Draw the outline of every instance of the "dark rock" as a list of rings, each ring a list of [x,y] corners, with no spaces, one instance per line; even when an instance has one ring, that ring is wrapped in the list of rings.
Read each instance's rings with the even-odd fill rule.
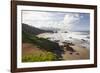
[[[76,55],[79,55],[79,53],[76,53]]]

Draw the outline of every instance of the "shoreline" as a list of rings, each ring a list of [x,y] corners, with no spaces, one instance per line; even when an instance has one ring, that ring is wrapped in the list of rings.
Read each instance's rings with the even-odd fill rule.
[[[65,50],[64,54],[62,54],[63,59],[66,60],[78,60],[89,59],[90,58],[89,51],[87,48],[83,48],[78,46],[79,45],[75,45],[73,46],[69,46],[72,47],[75,51],[74,52]]]

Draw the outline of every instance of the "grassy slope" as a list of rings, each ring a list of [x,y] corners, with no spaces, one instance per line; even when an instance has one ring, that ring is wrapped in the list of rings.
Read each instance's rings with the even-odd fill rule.
[[[52,42],[48,40],[43,38],[39,38],[34,35],[30,35],[26,33],[23,32],[22,35],[23,33],[22,38],[22,42],[25,43],[23,42],[29,43],[33,43],[39,47],[40,48],[45,50],[50,51],[57,49],[59,49],[60,48],[58,44],[54,42]]]
[[[42,50],[43,51],[38,51],[37,53],[35,52],[29,55],[27,55],[23,56],[22,61],[25,62],[29,62],[42,61],[47,61],[58,60],[59,59],[55,53],[53,52],[55,49],[59,49],[60,48],[57,43],[55,43],[43,38],[39,38],[34,35],[31,35],[24,32],[22,32],[22,42],[25,43],[32,43],[36,45],[36,46]],[[34,48],[33,47],[33,49],[34,49]]]

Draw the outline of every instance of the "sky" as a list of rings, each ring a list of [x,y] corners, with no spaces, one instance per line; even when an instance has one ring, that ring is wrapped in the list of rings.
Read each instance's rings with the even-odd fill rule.
[[[61,12],[47,11],[27,11],[23,10],[22,13],[22,23],[25,23],[32,26],[39,28],[47,27],[48,28],[58,28],[62,30],[75,31],[88,31],[90,28],[90,14],[88,13],[82,13],[68,12]]]

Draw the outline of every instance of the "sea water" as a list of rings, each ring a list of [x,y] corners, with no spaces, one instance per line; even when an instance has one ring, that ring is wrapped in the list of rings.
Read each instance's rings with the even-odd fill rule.
[[[90,35],[89,31],[76,31],[78,32],[74,31],[76,32],[66,32],[68,33],[63,32],[51,33],[43,33],[38,35],[39,37],[48,38],[49,38],[50,42],[51,41],[59,40],[59,42],[72,42],[74,44],[78,44],[84,47],[89,48],[90,48]]]

